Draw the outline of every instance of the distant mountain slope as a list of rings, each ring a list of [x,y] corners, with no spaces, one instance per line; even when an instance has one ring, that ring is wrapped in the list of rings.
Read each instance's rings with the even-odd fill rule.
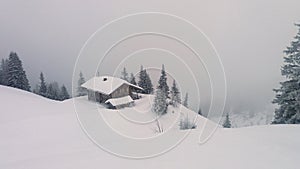
[[[198,140],[202,123],[198,123],[198,128],[192,131],[180,144],[170,151],[163,155],[153,158],[141,160],[131,160],[115,156],[104,151],[95,145],[83,132],[78,122],[76,114],[74,110],[73,100],[68,100],[64,102],[57,102],[42,98],[33,94],[15,89],[0,86],[0,102],[1,106],[0,117],[0,168],[9,169],[19,169],[23,168],[38,169],[80,169],[84,168],[135,169],[145,168],[154,169],[180,169],[184,168],[193,169],[230,169],[234,168],[243,169],[251,169],[255,168],[264,169],[280,169],[284,168],[293,169],[299,168],[300,144],[300,126],[294,125],[261,126],[231,129],[225,129],[219,128],[210,140],[204,144],[199,145]],[[82,109],[89,108],[100,107],[92,103],[87,101],[85,97],[76,98],[74,103],[79,103]],[[120,118],[110,110],[105,110],[104,114],[108,119],[111,124],[118,123],[127,124],[124,122],[119,122]],[[150,107],[145,99],[137,102],[136,108],[141,113],[139,117],[135,117],[139,120],[143,120],[142,111]],[[188,131],[180,131],[175,128],[170,130],[172,136],[176,136]],[[129,147],[132,149],[143,149],[147,151],[156,147]],[[129,112],[127,108],[120,110],[130,118],[133,112]],[[124,132],[133,130],[130,126],[123,125]],[[145,130],[149,135],[152,131],[147,127],[143,127],[138,130]],[[110,140],[111,145],[119,142],[117,140]],[[129,132],[129,134],[135,134],[139,136],[140,132]],[[199,122],[204,122],[206,118],[199,118]],[[191,112],[183,107],[182,112]],[[167,115],[172,116],[172,109]],[[115,129],[119,129],[116,124]],[[171,142],[173,137],[169,137]],[[167,127],[167,120],[165,121]]]

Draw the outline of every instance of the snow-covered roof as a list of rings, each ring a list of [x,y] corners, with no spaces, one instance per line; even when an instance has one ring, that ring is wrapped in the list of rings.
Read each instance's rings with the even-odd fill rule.
[[[106,101],[104,102],[106,103],[110,103],[114,106],[123,105],[123,104],[132,103],[133,101],[133,99],[129,96],[123,96],[125,97],[115,98],[109,99]]]
[[[122,85],[125,84],[126,84],[135,88],[143,90],[142,88],[136,85],[134,85],[122,79],[116,77],[108,76],[98,76],[92,78],[83,84],[81,86],[87,89],[100,92],[101,93],[108,95],[110,94]]]

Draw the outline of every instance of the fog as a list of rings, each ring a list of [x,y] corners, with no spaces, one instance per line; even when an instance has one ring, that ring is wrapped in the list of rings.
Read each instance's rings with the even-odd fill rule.
[[[275,95],[272,89],[278,87],[278,83],[283,80],[280,74],[280,68],[283,62],[283,51],[295,35],[297,30],[294,24],[300,20],[299,0],[276,1],[272,0],[219,0],[192,1],[188,2],[167,0],[162,2],[158,0],[146,1],[131,0],[91,1],[79,1],[73,0],[63,2],[58,0],[46,1],[31,0],[21,1],[1,0],[0,5],[0,58],[8,57],[10,51],[16,51],[22,60],[32,87],[38,83],[39,72],[43,71],[48,82],[55,80],[68,86],[69,91],[71,91],[72,77],[75,62],[81,48],[89,37],[102,26],[112,20],[132,13],[152,11],[168,13],[185,18],[201,29],[211,41],[219,54],[225,70],[227,85],[227,94],[226,111],[242,112],[247,111],[253,112],[274,111],[271,102]],[[189,87],[183,86],[181,91],[193,93]],[[133,68],[128,69],[133,72],[139,71],[139,64]],[[191,103],[192,108],[197,109],[196,102]],[[167,72],[170,66],[166,65]],[[87,77],[92,75],[87,73]]]

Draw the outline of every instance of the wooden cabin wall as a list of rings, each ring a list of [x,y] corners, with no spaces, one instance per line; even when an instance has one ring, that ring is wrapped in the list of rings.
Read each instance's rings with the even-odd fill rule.
[[[129,95],[129,85],[125,84],[122,85],[111,94],[111,97],[114,98],[123,97]]]

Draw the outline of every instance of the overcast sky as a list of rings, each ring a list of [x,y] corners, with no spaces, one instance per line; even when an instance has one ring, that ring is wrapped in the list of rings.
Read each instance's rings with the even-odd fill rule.
[[[74,64],[80,50],[84,43],[95,31],[108,22],[112,20],[128,14],[151,11],[170,13],[187,19],[201,29],[211,40],[218,52],[223,63],[226,75],[228,88],[228,108],[237,111],[272,111],[270,104],[274,96],[272,89],[278,86],[278,82],[282,80],[280,73],[280,67],[282,63],[283,51],[295,35],[297,31],[293,24],[300,21],[300,0],[230,0],[180,1],[168,0],[164,1],[158,0],[145,1],[135,0],[86,1],[71,0],[67,1],[53,0],[49,1],[31,0],[24,1],[0,0],[0,58],[8,57],[10,51],[16,51],[22,60],[32,87],[37,83],[40,71],[44,72],[47,81],[57,81],[66,84],[70,90]]]

